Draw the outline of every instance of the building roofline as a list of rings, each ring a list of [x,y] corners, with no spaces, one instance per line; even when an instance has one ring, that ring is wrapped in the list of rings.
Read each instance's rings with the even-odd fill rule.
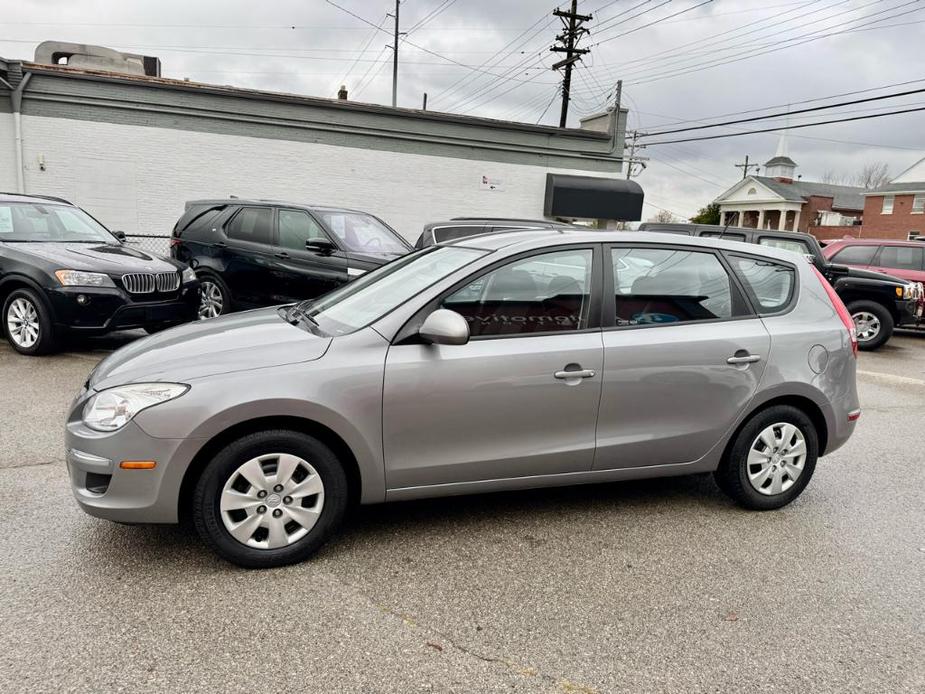
[[[24,72],[129,85],[140,85],[169,90],[201,93],[291,104],[301,104],[347,111],[406,117],[439,122],[486,127],[502,130],[511,130],[599,141],[609,141],[613,135],[607,132],[576,128],[563,128],[487,118],[408,108],[385,106],[377,104],[281,92],[268,91],[225,85],[218,85],[172,78],[132,75],[96,70],[39,64],[26,61],[5,61],[9,63],[21,63]]]

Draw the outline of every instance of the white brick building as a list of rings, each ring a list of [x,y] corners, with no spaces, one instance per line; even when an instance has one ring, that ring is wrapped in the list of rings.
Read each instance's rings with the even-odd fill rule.
[[[168,235],[187,200],[231,195],[281,199],[354,207],[377,214],[412,241],[426,222],[457,216],[543,217],[548,172],[618,180],[622,162],[625,110],[603,119],[605,130],[562,129],[359,103],[191,83],[184,81],[0,60],[0,190],[62,196],[88,210],[110,228],[130,233]]]

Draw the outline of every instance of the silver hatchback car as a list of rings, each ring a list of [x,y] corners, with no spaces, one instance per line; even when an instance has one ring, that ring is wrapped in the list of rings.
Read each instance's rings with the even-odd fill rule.
[[[67,460],[74,494],[82,509],[97,517],[127,523],[172,523],[189,516],[206,542],[223,557],[245,567],[269,567],[303,560],[334,534],[349,504],[711,472],[721,488],[744,507],[761,510],[781,507],[799,496],[813,474],[818,456],[834,451],[850,437],[860,413],[856,388],[856,342],[852,320],[832,289],[801,256],[785,251],[719,240],[642,233],[538,230],[476,236],[411,253],[313,302],[246,312],[176,328],[132,343],[102,361],[74,402],[66,424]]]

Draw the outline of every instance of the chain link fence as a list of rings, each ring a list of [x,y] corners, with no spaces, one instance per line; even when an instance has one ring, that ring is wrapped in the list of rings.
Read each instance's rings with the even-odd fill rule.
[[[166,236],[156,235],[126,234],[126,244],[151,253],[163,256],[169,256],[169,243],[170,237]]]

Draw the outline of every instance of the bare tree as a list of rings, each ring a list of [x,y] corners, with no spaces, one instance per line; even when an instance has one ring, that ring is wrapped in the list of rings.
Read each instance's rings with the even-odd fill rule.
[[[671,223],[679,221],[674,214],[667,210],[660,209],[655,215],[651,217],[648,221],[652,222],[661,223]]]
[[[888,163],[883,162],[870,162],[865,164],[855,176],[850,180],[854,185],[868,189],[872,189],[889,183],[890,179]]]

